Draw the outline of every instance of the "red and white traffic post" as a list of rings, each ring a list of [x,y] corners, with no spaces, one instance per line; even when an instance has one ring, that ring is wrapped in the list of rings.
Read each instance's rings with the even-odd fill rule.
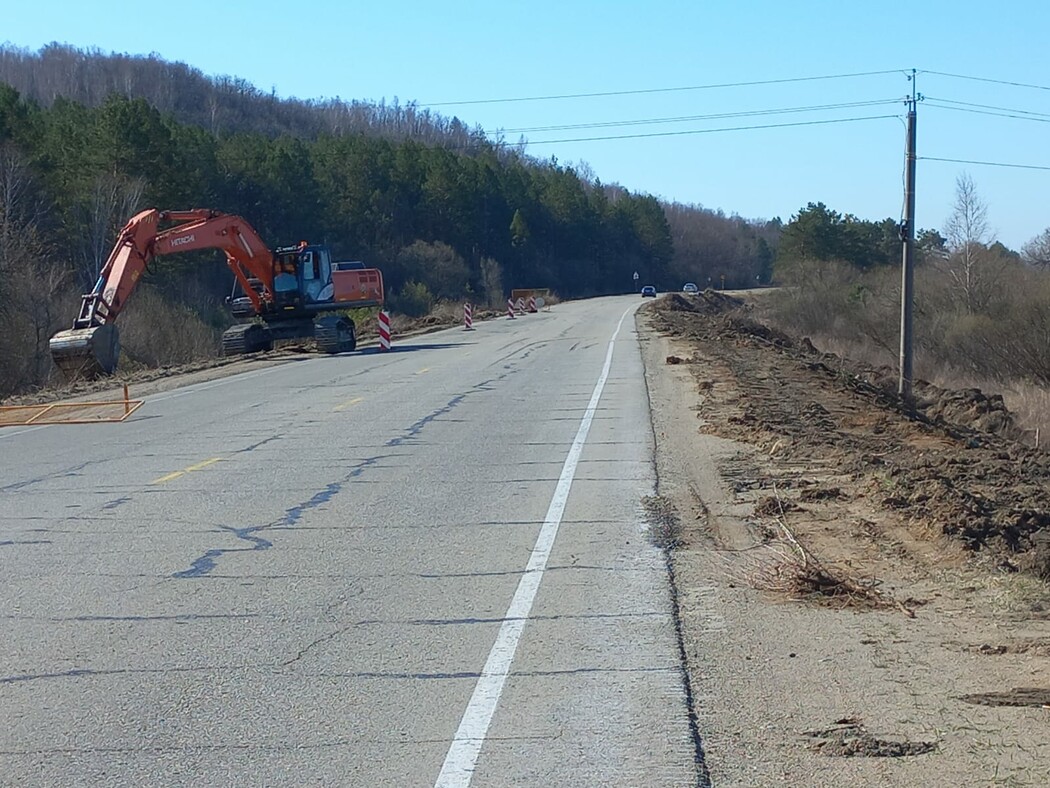
[[[516,319],[515,316],[514,304],[512,299],[508,299],[507,304],[507,315],[508,319]]]
[[[464,303],[464,330],[473,330],[472,319],[472,305],[469,303]]]
[[[531,313],[538,313],[535,296],[530,296],[528,303],[528,311]]]
[[[389,313],[384,310],[378,314],[379,330],[379,348],[381,352],[389,351],[391,347],[391,340],[390,317]]]

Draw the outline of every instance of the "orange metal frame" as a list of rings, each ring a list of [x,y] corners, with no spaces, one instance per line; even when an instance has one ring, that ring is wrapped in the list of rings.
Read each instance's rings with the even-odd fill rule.
[[[64,402],[39,405],[0,406],[0,427],[11,426],[22,426],[46,424],[68,424],[117,423],[122,422],[143,405],[143,400],[130,400],[126,383],[123,387],[124,395],[123,400],[80,402]],[[110,408],[121,405],[123,410],[112,416],[101,416],[93,418],[69,418],[56,416],[57,413],[103,407]],[[19,411],[32,413],[28,418],[6,418]]]

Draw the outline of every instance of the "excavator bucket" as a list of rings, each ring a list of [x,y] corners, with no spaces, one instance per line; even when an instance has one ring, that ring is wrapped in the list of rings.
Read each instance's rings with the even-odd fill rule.
[[[101,326],[57,332],[50,340],[50,352],[54,362],[68,379],[93,379],[111,374],[116,368],[119,355],[119,334],[116,326],[110,323]]]

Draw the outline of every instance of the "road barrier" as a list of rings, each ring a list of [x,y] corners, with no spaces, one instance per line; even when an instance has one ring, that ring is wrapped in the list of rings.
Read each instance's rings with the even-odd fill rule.
[[[473,330],[472,319],[472,307],[470,303],[464,303],[464,330],[468,331]]]
[[[525,302],[523,297],[518,297],[516,305],[516,310],[518,314],[525,315]]]
[[[34,405],[0,406],[0,427],[11,426],[31,426],[49,424],[81,424],[122,422],[143,405],[143,400],[130,400],[128,387],[125,383],[123,387],[124,400],[102,401],[67,402]]]
[[[389,351],[391,347],[391,339],[390,316],[384,309],[378,314],[379,330],[379,348],[381,352]]]
[[[528,311],[531,313],[536,313],[538,312],[536,299],[535,296],[530,296],[528,303]]]
[[[550,292],[549,288],[513,288],[510,293],[511,299],[515,301],[522,299],[526,302],[530,302],[533,298],[536,302],[537,310],[543,308],[546,301],[549,310]]]
[[[507,315],[508,319],[516,319],[515,316],[514,304],[512,300],[508,298],[507,305]]]

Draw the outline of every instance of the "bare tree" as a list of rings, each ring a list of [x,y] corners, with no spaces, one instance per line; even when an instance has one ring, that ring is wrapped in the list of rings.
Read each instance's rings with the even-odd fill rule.
[[[85,288],[91,287],[98,278],[101,268],[115,240],[117,232],[140,205],[146,186],[145,179],[102,173],[95,177],[90,203],[85,207],[85,225],[84,246],[85,266],[81,274],[81,285]]]
[[[987,206],[980,198],[972,178],[966,173],[956,179],[956,194],[953,210],[945,225],[945,232],[949,254],[944,264],[956,294],[968,314],[975,314],[983,310],[991,299],[995,282],[1003,261],[996,256],[989,253],[989,245],[994,239],[987,218]]]
[[[32,221],[29,199],[30,174],[25,158],[11,144],[0,144],[0,259],[5,259],[13,244],[17,245],[23,222]]]
[[[0,396],[42,382],[49,373],[51,363],[47,351],[49,338],[56,326],[56,321],[64,306],[66,270],[50,259],[37,231],[34,215],[39,208],[32,198],[32,185],[27,164],[18,151],[7,145],[0,145],[0,319],[6,330],[0,333]]]
[[[483,257],[480,262],[482,290],[488,306],[497,308],[501,305],[503,298],[503,270],[501,264],[492,258]]]
[[[1025,263],[1033,267],[1046,270],[1050,270],[1050,228],[1048,228],[1028,242],[1022,249],[1022,258]]]

